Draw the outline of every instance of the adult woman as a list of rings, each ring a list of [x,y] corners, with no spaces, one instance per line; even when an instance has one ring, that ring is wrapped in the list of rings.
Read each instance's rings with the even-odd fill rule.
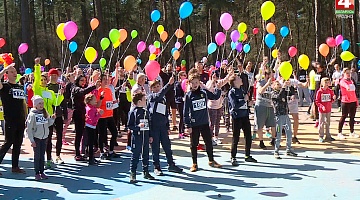
[[[69,73],[65,75],[68,81],[65,87],[65,99],[67,106],[67,118],[65,121],[64,119],[63,137],[62,141],[63,145],[68,145],[68,144],[65,138],[65,135],[67,131],[68,126],[69,126],[72,119],[73,113],[71,95],[71,91],[74,86],[75,78],[75,77],[74,73]]]
[[[341,139],[345,139],[345,137],[342,133],[342,129],[346,118],[349,114],[350,119],[349,123],[350,127],[350,132],[349,136],[354,138],[358,138],[359,136],[358,134],[354,133],[354,124],[355,120],[356,110],[358,106],[358,102],[356,94],[356,84],[351,78],[351,73],[349,69],[345,68],[343,71],[343,76],[344,76],[340,81],[339,86],[340,84],[340,91],[342,96],[341,99],[342,107],[341,105],[342,115],[339,122],[338,131],[338,138]]]

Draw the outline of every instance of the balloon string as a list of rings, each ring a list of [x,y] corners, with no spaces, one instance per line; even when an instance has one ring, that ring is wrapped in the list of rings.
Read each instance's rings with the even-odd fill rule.
[[[239,56],[242,51],[240,52],[238,52],[234,58],[229,62],[229,65],[232,65],[235,61],[238,56]]]
[[[113,46],[112,49],[111,54],[107,68],[110,68],[110,64],[114,53],[115,52],[115,48]]]
[[[149,38],[151,32],[155,23],[153,22],[150,28],[147,36],[145,42],[145,46]],[[139,52],[137,58],[141,58],[140,57],[143,52]]]
[[[216,61],[218,61],[220,48],[218,48],[217,51]]]
[[[222,55],[221,60],[223,60],[226,46],[226,40],[228,31],[226,31],[225,35],[226,35],[224,44],[222,45],[224,45]]]
[[[63,61],[62,72],[63,70],[63,69],[65,65],[67,56],[67,52],[68,48],[65,48],[64,60]],[[67,41],[66,47],[68,47],[69,43],[69,41]]]
[[[255,70],[258,66],[258,63],[261,52],[264,47],[264,43],[262,42],[261,41],[261,46],[257,56],[255,67]]]
[[[281,42],[278,48],[276,49],[280,49],[282,45],[284,38],[282,38]]]
[[[93,32],[93,31],[92,29],[90,36],[89,36],[85,46],[83,50],[82,54],[79,60],[77,65],[79,65],[81,61],[81,59],[82,59],[86,49],[92,36]]]
[[[63,72],[64,65],[63,61],[64,51],[64,41],[62,41],[61,44],[61,68]]]
[[[71,62],[72,56],[74,54],[70,54],[70,57],[68,63],[67,68],[69,68]]]
[[[162,56],[162,54],[167,47],[168,45],[175,35],[176,31],[175,31],[171,37],[165,45],[162,50],[156,58],[158,58],[161,54]],[[180,18],[180,24],[177,30],[181,28],[181,27],[182,22]],[[180,38],[177,38],[177,43],[179,39]]]
[[[118,51],[116,61],[118,61],[120,56],[120,51],[121,43],[119,47],[118,46]]]
[[[133,40],[134,39],[131,39],[123,53],[118,61],[120,61],[123,57],[128,49]]]
[[[233,52],[233,50],[231,50],[227,58],[227,60],[230,58]]]

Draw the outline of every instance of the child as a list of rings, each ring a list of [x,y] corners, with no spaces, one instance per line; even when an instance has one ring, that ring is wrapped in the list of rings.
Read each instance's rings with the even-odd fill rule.
[[[179,137],[180,139],[184,139],[187,135],[185,134],[184,127],[183,115],[184,101],[185,91],[183,90],[182,85],[183,81],[187,78],[186,72],[182,71],[180,71],[178,75],[179,81],[178,80],[175,84],[175,101],[177,105],[177,110],[179,114],[180,118],[179,126],[178,131],[179,129]]]
[[[149,114],[145,108],[146,104],[146,99],[144,93],[135,93],[132,100],[134,104],[134,108],[129,112],[128,128],[132,131],[132,141],[131,148],[132,154],[130,166],[131,173],[130,174],[130,183],[136,183],[136,173],[137,165],[139,161],[140,154],[142,154],[143,171],[145,179],[154,180],[155,178],[149,174],[148,168],[149,162],[149,142],[152,143],[152,138],[149,134],[150,127],[149,120]]]
[[[148,109],[150,113],[151,135],[153,139],[152,145],[152,150],[154,169],[154,173],[159,176],[163,175],[160,165],[160,161],[159,157],[160,151],[160,142],[165,152],[168,164],[168,171],[172,172],[181,173],[183,170],[176,166],[173,160],[172,152],[171,147],[171,143],[169,138],[170,128],[168,116],[169,116],[168,110],[166,106],[165,94],[173,87],[174,81],[174,77],[171,77],[166,85],[161,89],[160,81],[154,81],[150,83],[150,87],[151,93],[148,97]]]
[[[316,94],[316,98],[315,102],[318,108],[319,114],[320,123],[319,126],[319,142],[322,143],[325,141],[329,141],[330,142],[336,140],[330,136],[330,122],[332,103],[336,98],[336,97],[333,92],[329,87],[330,82],[329,78],[326,77],[321,79],[321,86],[317,92]],[[326,130],[326,137],[324,141],[324,138],[324,126]]]
[[[277,159],[281,159],[279,152],[280,144],[282,133],[282,129],[285,128],[286,138],[286,155],[296,157],[298,154],[294,153],[291,147],[292,141],[292,137],[291,122],[289,117],[288,98],[295,94],[295,90],[294,87],[290,86],[290,81],[285,81],[282,87],[279,81],[275,81],[272,86],[273,90],[271,93],[271,98],[275,108],[276,133],[275,147],[274,156]]]
[[[55,119],[55,115],[52,115],[50,119],[49,115],[44,107],[44,101],[42,97],[38,95],[34,95],[32,99],[34,108],[32,108],[27,118],[27,131],[28,137],[30,141],[34,151],[34,162],[35,176],[35,180],[48,179],[44,172],[45,152],[46,147],[49,133],[49,127],[54,123]]]
[[[195,172],[198,170],[197,159],[197,147],[199,143],[200,132],[205,142],[207,154],[209,159],[209,166],[217,168],[223,167],[215,161],[213,155],[212,136],[210,132],[208,111],[207,100],[216,100],[220,98],[221,92],[218,85],[215,89],[215,94],[205,89],[200,89],[200,75],[197,73],[189,73],[189,80],[190,91],[186,94],[185,98],[184,113],[184,119],[186,127],[190,136],[190,145],[192,156],[193,164],[190,170],[191,172]]]
[[[98,103],[95,95],[93,94],[88,94],[85,96],[86,110],[86,115],[85,128],[88,138],[87,144],[89,155],[89,165],[94,165],[98,163],[99,161],[94,158],[94,150],[93,146],[96,139],[96,127],[101,115],[105,112],[104,111],[96,107]],[[101,96],[100,101],[105,97]]]
[[[229,81],[232,88],[230,90],[228,95],[229,101],[229,107],[230,113],[232,117],[232,123],[233,137],[231,149],[231,164],[234,166],[238,166],[236,159],[237,147],[239,140],[240,134],[240,130],[243,130],[246,143],[245,146],[245,162],[256,162],[258,161],[250,156],[250,150],[252,141],[251,134],[251,126],[249,116],[249,110],[247,105],[247,101],[249,100],[248,96],[241,86],[242,86],[242,79],[238,76],[232,76]]]

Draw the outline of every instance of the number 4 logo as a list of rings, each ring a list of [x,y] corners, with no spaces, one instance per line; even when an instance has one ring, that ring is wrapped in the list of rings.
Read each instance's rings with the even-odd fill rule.
[[[338,1],[337,5],[340,6],[344,7],[344,8],[348,9],[351,7],[349,6],[354,6],[354,0],[338,0]]]

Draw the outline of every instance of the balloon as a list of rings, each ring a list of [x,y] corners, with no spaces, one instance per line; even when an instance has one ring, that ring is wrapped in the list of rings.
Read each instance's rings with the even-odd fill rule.
[[[239,53],[240,52],[243,50],[243,46],[241,42],[240,42],[236,44],[236,49]]]
[[[146,49],[146,43],[144,41],[140,41],[137,45],[137,50],[140,54],[141,53]]]
[[[94,30],[99,26],[99,20],[97,18],[93,18],[90,22],[91,29]]]
[[[78,44],[74,41],[73,41],[69,43],[69,49],[71,53],[73,53],[77,50],[78,46]]]
[[[118,41],[120,37],[120,33],[119,30],[115,29],[111,29],[109,33],[109,36],[110,40],[113,44],[117,42]]]
[[[240,33],[240,36],[238,41],[242,42],[244,38],[244,33]]]
[[[230,29],[233,23],[233,19],[231,15],[228,13],[223,13],[220,18],[220,23],[223,28],[227,31]]]
[[[138,35],[138,31],[137,30],[133,30],[132,29],[131,34],[132,39],[135,39]]]
[[[165,30],[163,25],[158,25],[157,27],[157,31],[160,35],[163,31],[164,33],[164,29]]]
[[[231,32],[230,37],[233,42],[235,42],[239,40],[240,36],[240,34],[238,30],[235,30]]]
[[[186,2],[182,3],[179,9],[179,14],[181,19],[184,19],[188,17],[192,14],[193,10],[193,4],[192,6],[191,2]]]
[[[177,49],[173,54],[173,58],[176,60],[180,57],[180,53]]]
[[[326,44],[321,44],[319,47],[319,51],[322,56],[326,57],[328,55],[329,51],[329,46]]]
[[[226,39],[226,35],[222,32],[218,32],[215,36],[215,40],[217,44],[217,45],[221,46],[225,41]]]
[[[78,29],[78,27],[76,23],[72,21],[68,21],[70,22],[66,22],[64,26],[64,34],[66,38],[68,41],[72,39],[77,33]]]
[[[246,33],[243,33],[243,36],[242,41],[246,41],[248,37]]]
[[[61,23],[57,26],[56,31],[57,35],[61,41],[64,41],[66,38],[64,34],[64,29],[65,23]]]
[[[231,49],[233,50],[237,49],[236,48],[237,43],[233,42],[231,42]]]
[[[293,46],[292,46],[288,49],[288,53],[291,58],[294,57],[297,53],[297,48]]]
[[[274,34],[270,34],[270,33],[266,35],[265,38],[265,42],[268,47],[268,48],[272,48],[275,44],[276,40],[276,38]]]
[[[299,56],[298,62],[301,67],[305,70],[307,70],[310,64],[310,60],[308,56],[304,54],[303,54]]]
[[[215,52],[217,48],[217,45],[214,43],[210,43],[208,46],[208,54],[211,54]]]
[[[50,59],[45,59],[45,66],[48,66],[50,63]]]
[[[160,34],[160,38],[164,43],[166,41],[168,37],[168,33],[165,31],[164,31]]]
[[[281,26],[280,33],[283,38],[284,38],[289,34],[289,30],[287,26],[283,26],[282,28]]]
[[[350,61],[354,59],[355,57],[352,53],[348,51],[345,51],[341,53],[340,56],[343,61]]]
[[[215,65],[218,69],[221,65],[221,62],[220,61],[216,61]]]
[[[259,28],[254,28],[253,31],[254,36],[255,35],[259,33]]]
[[[145,72],[149,80],[151,81],[155,80],[158,76],[160,72],[160,64],[156,61],[148,61],[148,62],[145,67]]]
[[[45,67],[43,66],[41,66],[41,72],[44,72],[45,71]]]
[[[337,35],[335,39],[336,46],[340,45],[343,41],[344,40],[342,35]]]
[[[291,62],[282,62],[279,68],[279,71],[281,75],[284,79],[284,80],[288,80],[292,74],[293,73],[293,69],[291,64],[289,63]]]
[[[151,16],[150,14],[151,19],[154,23],[158,21],[160,19],[161,15],[160,11],[158,10],[154,10],[151,12]]]
[[[184,79],[181,83],[181,87],[184,92],[186,91],[186,87],[188,79]]]
[[[336,42],[334,38],[332,37],[328,37],[326,40],[326,44],[330,47],[332,48],[336,46]]]
[[[239,33],[245,33],[247,29],[247,27],[246,23],[242,22],[238,25],[238,29]]]
[[[267,1],[263,3],[261,7],[261,14],[263,19],[266,20],[270,19],[273,16],[275,12],[275,7],[274,3],[270,1]]]
[[[110,45],[110,40],[107,38],[103,38],[100,43],[102,50],[105,51]]]
[[[181,45],[181,43],[180,42],[176,42],[175,44],[175,48],[180,49]]]
[[[150,60],[152,61],[156,59],[156,55],[154,54],[150,54],[149,59]]]
[[[16,82],[18,83],[21,77],[21,74],[17,74]]]
[[[137,62],[136,61],[135,57],[131,55],[127,56],[124,60],[124,69],[129,72],[133,70],[133,69],[136,65]]]
[[[269,23],[266,25],[266,29],[268,33],[274,34],[276,29],[276,27],[273,23]]]
[[[119,30],[120,36],[119,40],[121,44],[122,43],[127,39],[127,31],[125,29],[121,29]]]
[[[272,56],[273,58],[277,58],[278,54],[278,49],[274,49],[272,52]]]
[[[160,48],[160,44],[161,45],[159,41],[155,41],[153,45],[157,48]]]
[[[100,67],[103,68],[105,67],[107,62],[105,58],[101,58],[99,62]]]
[[[149,45],[148,49],[149,49],[150,54],[151,54],[155,53],[156,49],[157,48],[153,45]]]
[[[28,44],[26,43],[21,43],[18,48],[18,52],[19,54],[23,54],[27,52],[28,48]]]
[[[341,47],[343,51],[347,51],[348,50],[350,46],[350,42],[347,40],[343,40],[341,44]]]
[[[182,60],[181,63],[182,65],[186,65],[186,60]]]
[[[191,35],[187,35],[186,38],[186,42],[187,44],[193,41],[191,40],[193,39]]]
[[[87,61],[91,64],[96,60],[97,56],[97,51],[92,47],[88,47],[87,49],[86,47],[85,53],[85,57]]]
[[[137,64],[140,65],[141,65],[142,61],[141,59],[137,59]]]
[[[0,48],[2,48],[6,43],[5,39],[4,38],[0,38]]]
[[[174,47],[173,49],[172,47],[171,54],[172,56],[177,49],[178,51],[178,49]]]
[[[121,45],[120,41],[115,41],[117,42],[113,43],[113,46],[115,49]]]
[[[32,69],[30,68],[26,68],[25,71],[26,76],[27,75],[32,73]]]
[[[184,33],[181,29],[177,29],[175,32],[175,36],[178,38],[183,38],[184,37]]]
[[[249,44],[245,44],[243,48],[244,52],[247,53],[251,50],[251,48]]]

